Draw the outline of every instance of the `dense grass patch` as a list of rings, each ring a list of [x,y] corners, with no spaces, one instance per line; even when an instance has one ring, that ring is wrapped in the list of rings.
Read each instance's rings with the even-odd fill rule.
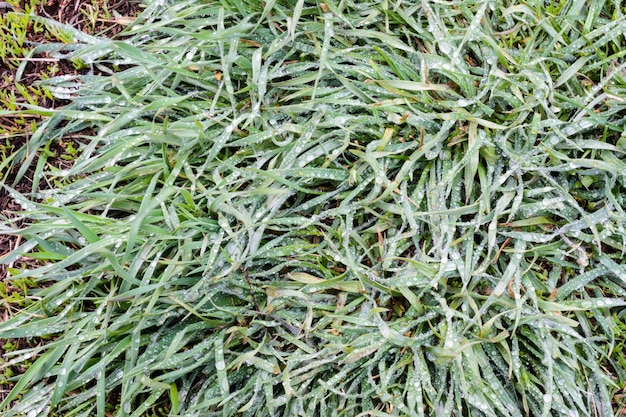
[[[56,186],[27,195],[15,191],[9,178],[2,184],[22,206],[27,227],[2,226],[2,232],[21,235],[21,246],[1,261],[9,264],[23,255],[47,262],[42,268],[14,271],[14,277],[46,284],[29,292],[35,302],[0,325],[0,338],[50,337],[49,343],[12,353],[9,364],[32,363],[2,404],[3,415],[212,415],[611,416],[618,413],[618,394],[626,379],[622,350],[624,342],[626,137],[625,11],[618,1],[508,2],[501,1],[415,2],[197,0],[180,2],[151,1],[120,41],[90,36],[64,26],[77,43],[56,52],[91,65],[93,75],[47,80],[46,89],[73,102],[61,110],[30,109],[49,116],[22,150],[22,171],[37,163],[38,181]],[[70,169],[55,169],[31,151],[65,141],[72,136],[77,155]]]

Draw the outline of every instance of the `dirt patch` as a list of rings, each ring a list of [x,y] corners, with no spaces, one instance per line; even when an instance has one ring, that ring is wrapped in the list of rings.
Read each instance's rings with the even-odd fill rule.
[[[112,1],[106,0],[49,0],[41,5],[39,9],[39,14],[63,23],[71,25],[76,28],[87,33],[110,37],[117,35],[137,14],[140,9],[139,3],[125,0]]]

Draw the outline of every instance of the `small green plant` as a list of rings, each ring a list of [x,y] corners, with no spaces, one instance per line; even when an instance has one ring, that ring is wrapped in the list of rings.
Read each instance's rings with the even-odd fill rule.
[[[1,348],[6,352],[10,352],[13,351],[17,349],[19,345],[15,342],[7,341],[6,342]]]
[[[42,33],[45,29],[43,24],[31,19],[32,11],[31,7],[27,6],[23,12],[11,11],[0,14],[0,38],[2,41],[0,44],[0,61],[9,68],[14,69],[18,68],[21,64],[21,60],[25,58],[28,50],[25,44],[29,35]],[[13,5],[14,10],[20,10],[19,2]]]
[[[84,17],[87,23],[88,29],[91,33],[96,33],[98,27],[102,21],[110,20],[112,16],[109,10],[107,1],[91,0],[90,2],[86,2],[82,3],[80,10]]]
[[[71,31],[65,29],[59,25],[55,25],[46,23],[45,25],[47,37],[50,41],[55,42],[59,42],[65,44],[71,43],[75,40],[71,32]]]
[[[35,13],[40,1],[31,1],[21,9],[18,3],[12,3],[13,10],[0,14],[0,61],[9,71],[3,74],[2,84],[4,88],[0,89],[0,108],[13,113],[0,117],[0,136],[19,135],[26,131],[33,117],[32,112],[26,109],[25,104],[35,107],[46,101],[55,101],[50,88],[36,84],[38,80],[46,80],[60,72],[58,63],[52,63],[43,68],[39,64],[38,57],[31,57],[31,49],[41,40],[42,35],[50,42],[70,42],[72,37],[62,36],[64,32],[53,25],[47,25],[35,17]],[[18,78],[21,73],[21,79]]]
[[[19,59],[25,57],[24,50],[24,43],[26,38],[29,22],[29,16],[19,13],[9,12],[5,14],[0,14],[0,39],[5,39],[8,41],[0,43],[0,59],[5,66],[15,69],[20,65]]]
[[[83,60],[79,58],[77,58],[71,60],[73,66],[75,70],[79,71],[90,68],[89,67],[89,65]]]

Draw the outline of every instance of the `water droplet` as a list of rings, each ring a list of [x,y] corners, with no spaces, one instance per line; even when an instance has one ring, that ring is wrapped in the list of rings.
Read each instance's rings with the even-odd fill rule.
[[[440,42],[439,44],[439,48],[442,53],[446,55],[450,54],[450,53],[452,50],[452,46],[447,42]]]

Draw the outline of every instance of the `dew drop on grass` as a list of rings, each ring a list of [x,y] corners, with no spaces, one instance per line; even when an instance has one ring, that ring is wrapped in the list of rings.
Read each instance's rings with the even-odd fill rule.
[[[443,41],[439,43],[439,48],[442,53],[446,55],[450,54],[451,50],[452,52],[452,48],[451,45],[447,42]]]
[[[197,300],[199,296],[199,295],[198,291],[194,290],[185,290],[183,293],[183,299],[188,302],[192,302]]]
[[[65,368],[61,368],[60,373],[59,371],[59,375],[65,375],[67,373],[67,369]]]
[[[124,413],[130,413],[131,411],[131,404],[129,402],[125,402],[127,403],[124,403],[123,408]]]

